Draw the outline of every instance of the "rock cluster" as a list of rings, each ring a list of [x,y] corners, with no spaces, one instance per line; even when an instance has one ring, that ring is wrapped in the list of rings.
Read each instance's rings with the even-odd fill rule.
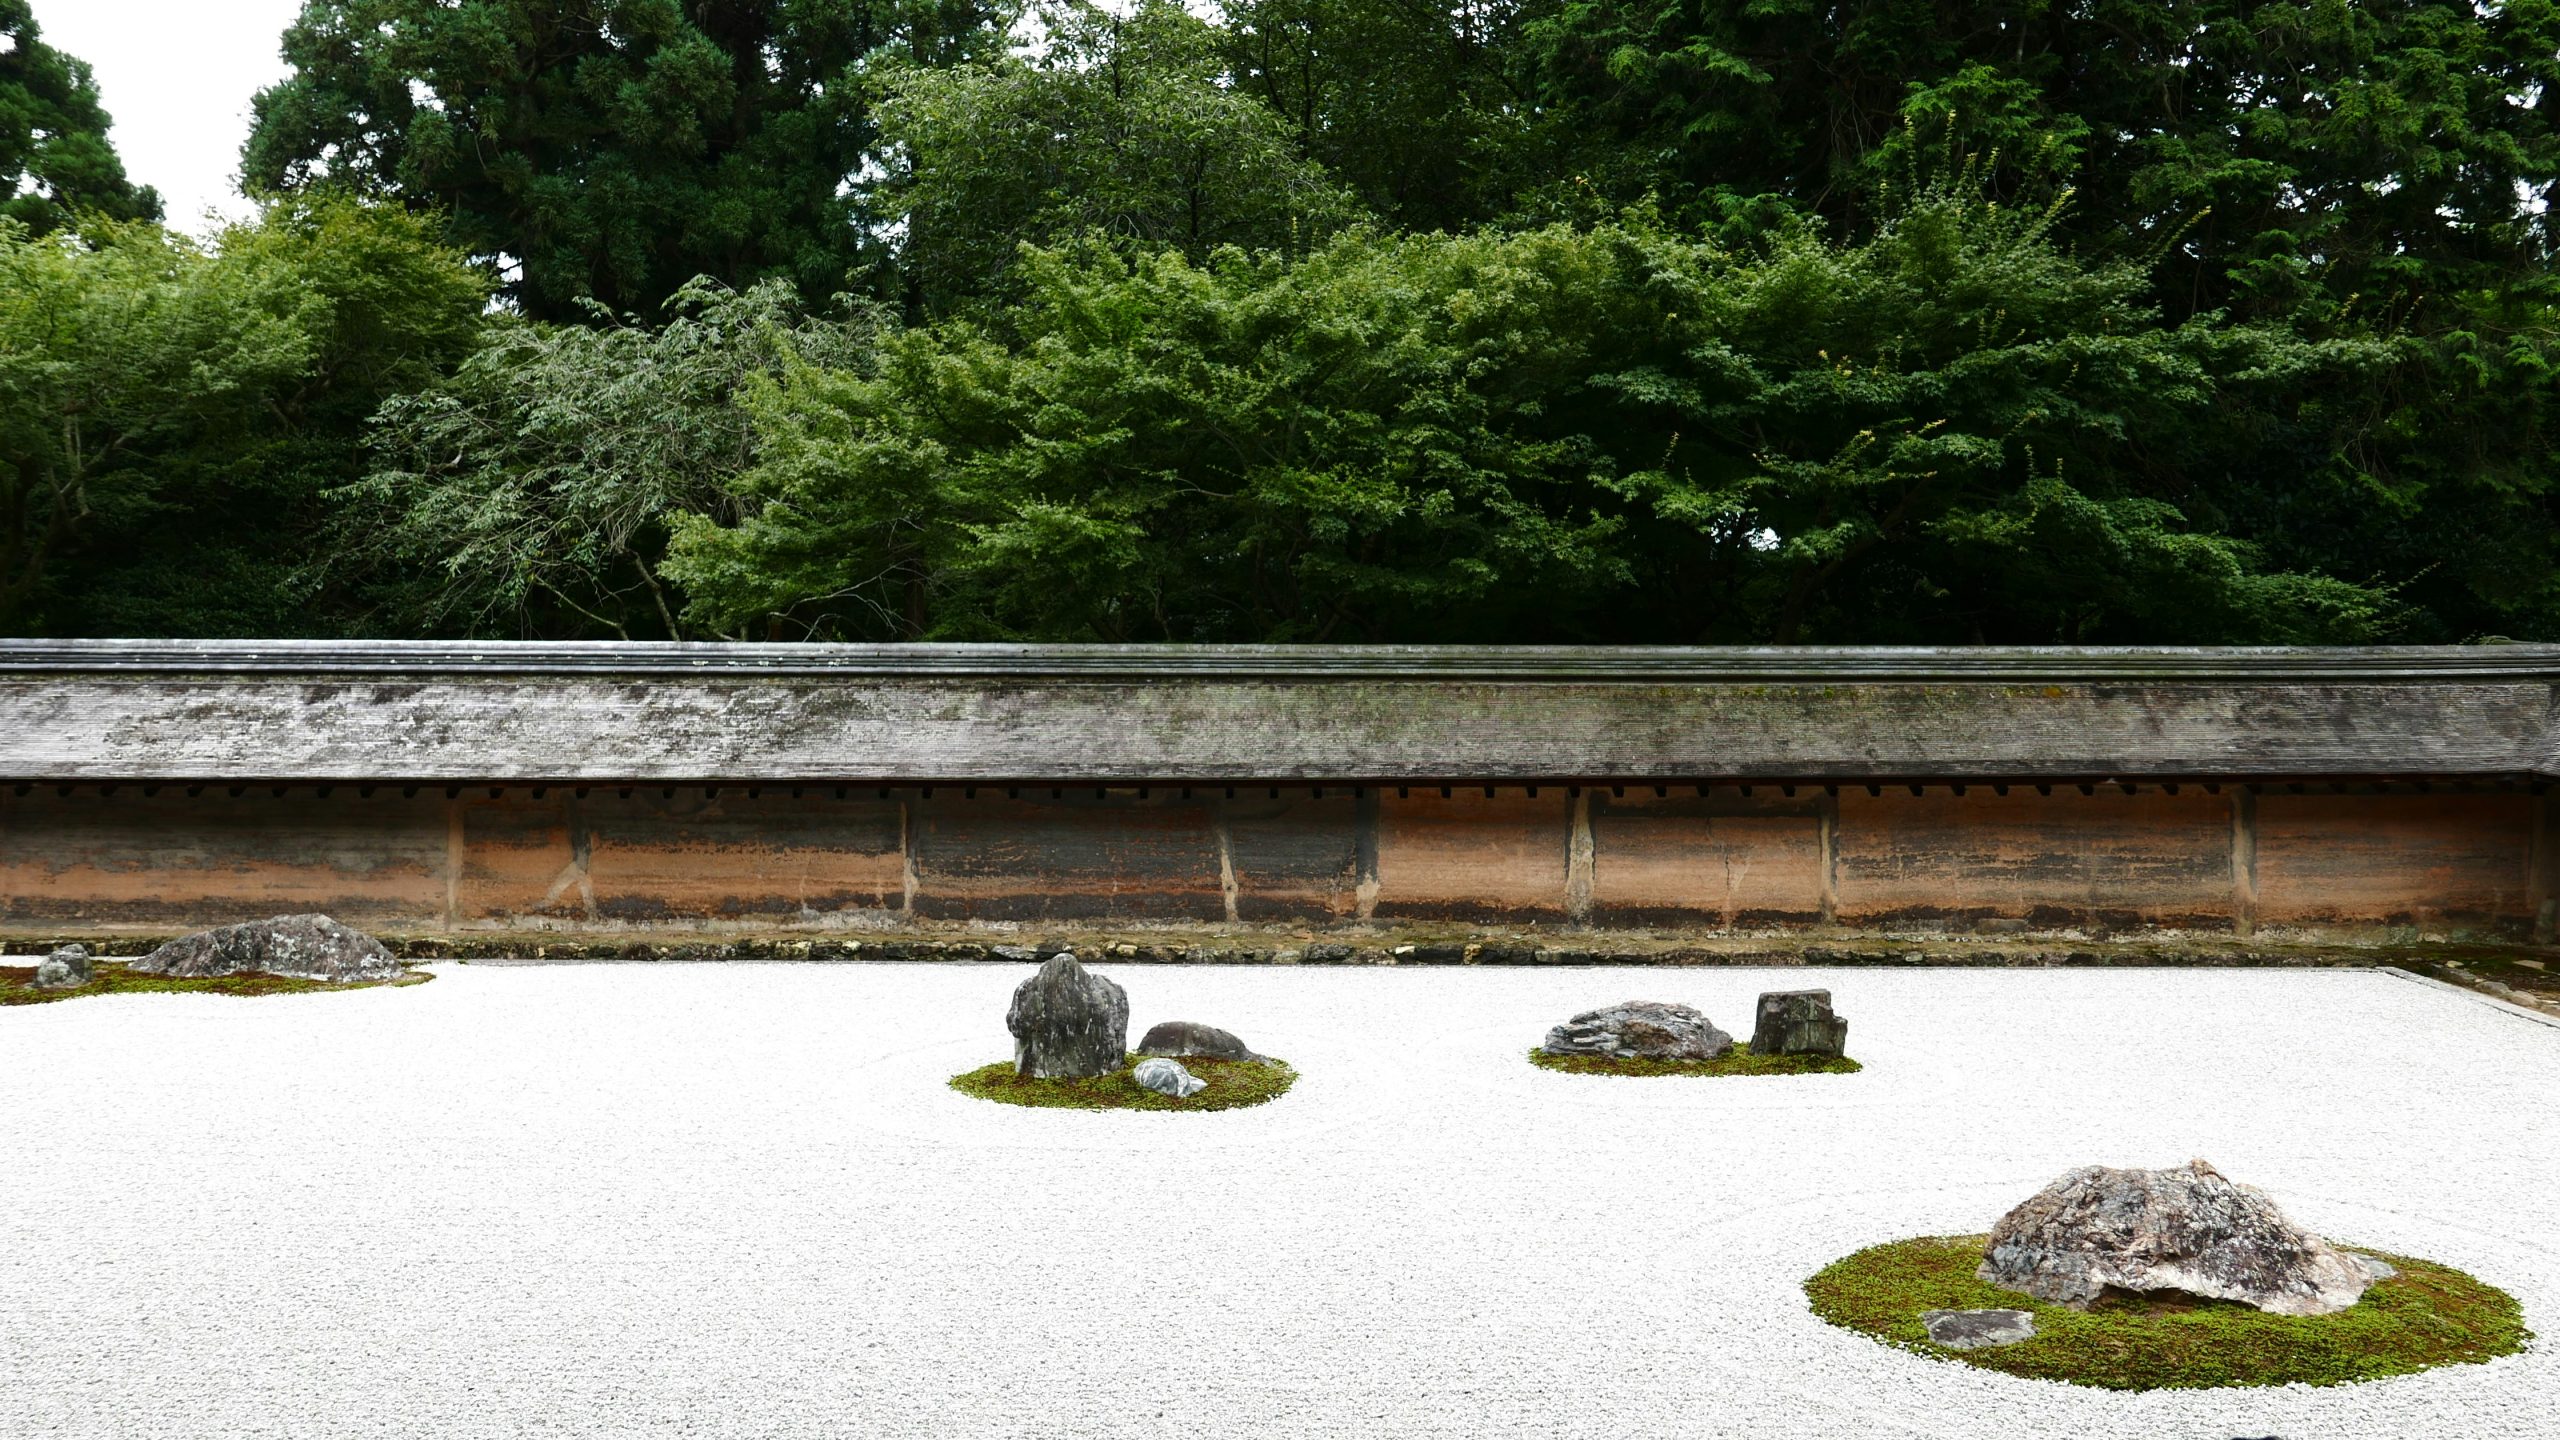
[[[1134,1067],[1133,1079],[1142,1088],[1175,1098],[1186,1098],[1207,1088],[1206,1082],[1190,1072],[1175,1059],[1158,1057],[1143,1060]]]
[[[1844,1054],[1847,1022],[1833,1012],[1829,990],[1765,992],[1758,999],[1751,1049],[1754,1055],[1805,1055],[1838,1058]]]
[[[393,979],[401,974],[401,965],[377,940],[323,915],[307,914],[276,917],[197,933],[163,945],[130,965],[131,971],[180,978],[199,978],[253,972],[342,983]]]
[[[1129,1007],[1125,989],[1115,982],[1087,971],[1070,952],[1052,956],[1015,990],[1005,1021],[1015,1039],[1017,1074],[1033,1078],[1078,1078],[1105,1075],[1119,1068],[1126,1054]]]
[[[1167,1021],[1153,1026],[1144,1034],[1135,1052],[1141,1056],[1194,1057],[1241,1061],[1262,1059],[1234,1034],[1218,1027],[1187,1021]]]
[[[34,987],[46,989],[67,989],[89,984],[93,978],[92,960],[84,946],[75,944],[58,948],[37,965],[33,979]]]
[[[2201,1159],[2180,1167],[2155,1170],[2085,1167],[2071,1171],[2004,1216],[1996,1226],[1976,1275],[1989,1284],[2057,1303],[2083,1307],[2110,1289],[2140,1293],[2168,1292],[2240,1302],[2274,1314],[2321,1315],[2354,1305],[2374,1276],[2361,1260],[2291,1223],[2262,1191],[2230,1181]]]
[[[1715,1027],[1702,1013],[1688,1006],[1647,1001],[1631,1001],[1577,1015],[1550,1030],[1541,1048],[1554,1055],[1590,1055],[1624,1059],[1713,1060],[1733,1049],[1735,1038]]]

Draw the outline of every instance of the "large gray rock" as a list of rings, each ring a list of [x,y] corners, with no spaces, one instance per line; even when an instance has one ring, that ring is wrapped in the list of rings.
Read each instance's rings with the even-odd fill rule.
[[[1115,982],[1085,970],[1070,952],[1051,957],[1015,990],[1007,1015],[1007,1026],[1015,1038],[1017,1073],[1031,1078],[1076,1078],[1102,1075],[1117,1070],[1126,1055],[1129,1008],[1125,990]]]
[[[1176,1098],[1186,1098],[1207,1088],[1206,1082],[1190,1072],[1175,1059],[1158,1057],[1143,1060],[1133,1068],[1133,1080],[1144,1089]]]
[[[1182,1057],[1187,1056],[1241,1061],[1261,1058],[1234,1034],[1217,1027],[1189,1021],[1169,1021],[1152,1026],[1140,1040],[1135,1053],[1144,1056]]]
[[[1561,1055],[1593,1055],[1624,1059],[1706,1060],[1720,1058],[1733,1048],[1734,1037],[1716,1028],[1701,1012],[1687,1006],[1647,1001],[1632,1001],[1577,1015],[1550,1030],[1542,1046],[1547,1053]]]
[[[1830,993],[1826,989],[1762,993],[1758,1000],[1751,1050],[1754,1055],[1810,1055],[1838,1058],[1844,1054],[1847,1022],[1832,1011]]]
[[[181,978],[197,978],[253,972],[342,983],[392,979],[402,974],[400,962],[372,937],[318,913],[276,917],[202,932],[167,943],[129,966],[132,971]]]
[[[2169,1292],[2241,1302],[2271,1313],[2314,1316],[2342,1310],[2356,1303],[2373,1276],[2361,1260],[2294,1225],[2262,1191],[2230,1181],[2201,1159],[2184,1166],[2155,1170],[2085,1167],[2071,1171],[2004,1216],[1995,1228],[1976,1274],[1987,1283],[2049,1301],[2083,1307],[2109,1289],[2141,1293]]]
[[[75,944],[58,948],[37,965],[33,979],[34,987],[46,989],[67,989],[89,984],[93,978],[92,962],[84,946]]]
[[[1962,1350],[2003,1346],[2031,1339],[2036,1334],[2032,1312],[2017,1309],[1941,1310],[1922,1311],[1921,1319],[1925,1330],[1932,1342],[1948,1348]]]

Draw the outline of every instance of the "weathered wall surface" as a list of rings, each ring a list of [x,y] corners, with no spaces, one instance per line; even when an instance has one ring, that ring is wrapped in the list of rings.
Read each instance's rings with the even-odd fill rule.
[[[551,928],[819,930],[1003,922],[1045,925],[1278,924],[1318,928],[1444,924],[1706,931],[1832,930],[1871,933],[2043,929],[2101,932],[2420,931],[2513,940],[2549,934],[2550,803],[2523,787],[2382,785],[2279,787],[2183,785],[1996,786],[864,788],[786,787],[12,786],[0,789],[0,929],[32,933],[84,928],[176,928],[305,908],[405,934]]]
[[[2560,770],[2560,646],[2331,650],[1608,650],[1472,648],[535,645],[0,641],[0,780],[265,782],[947,784],[1499,784],[2207,779],[2246,781],[2380,777],[2550,778]]]
[[[2560,852],[2547,788],[2560,783],[2560,646],[2196,650],[654,645],[0,640],[0,931],[165,930],[302,908],[409,935],[543,931],[824,931],[995,927],[1267,926],[1374,934],[1459,927],[1693,935],[1970,933],[2419,934],[2549,941]]]

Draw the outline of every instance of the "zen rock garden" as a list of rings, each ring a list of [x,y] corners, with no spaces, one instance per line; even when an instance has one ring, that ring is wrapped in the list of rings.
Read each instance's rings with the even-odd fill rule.
[[[2267,1194],[2196,1160],[2163,1170],[2085,1166],[2065,1174],[2002,1216],[1987,1236],[1918,1238],[1863,1250],[1823,1270],[1805,1285],[1816,1315],[1888,1342],[2011,1373],[2120,1389],[2338,1383],[2492,1358],[2522,1349],[2526,1335],[2515,1299],[2461,1272],[2422,1260],[2348,1250],[2293,1223]]]
[[[1688,1075],[1769,1075],[1855,1072],[1863,1067],[1845,1055],[1847,1020],[1833,1012],[1829,990],[1765,992],[1758,998],[1751,1041],[1745,1046],[1691,1006],[1653,1001],[1629,1001],[1580,1014],[1552,1028],[1529,1057],[1534,1065],[1567,1073],[1645,1076]]]
[[[1126,990],[1113,979],[1088,971],[1071,952],[1050,957],[1015,989],[1006,1013],[1006,1026],[1014,1039],[1014,1058],[952,1077],[951,1087],[981,1099],[1039,1108],[1170,1110],[1223,1110],[1258,1105],[1279,1097],[1293,1084],[1297,1073],[1284,1062],[1254,1053],[1237,1035],[1213,1025],[1177,1020],[1152,1025],[1133,1052],[1128,1045],[1130,1008]]]
[[[416,983],[427,976],[410,970],[373,937],[321,914],[298,914],[231,925],[180,937],[128,962],[103,962],[78,943],[58,948],[36,965],[22,988],[0,983],[0,1004],[23,1004],[95,994],[151,992],[187,992],[252,995],[363,987],[386,983]]]
[[[2271,1196],[2198,1160],[2165,1169],[2077,1167],[2020,1201],[1980,1235],[1915,1235],[1846,1254],[1800,1283],[1818,1320],[1936,1361],[2112,1391],[2340,1384],[2517,1354],[2531,1339],[2516,1298],[2463,1272],[2421,1257],[2356,1249],[2296,1224]],[[952,1089],[981,1100],[1037,1109],[1224,1110],[1262,1105],[1290,1091],[1298,1072],[1221,1025],[1181,1018],[1154,1021],[1132,1042],[1132,996],[1122,983],[1058,952],[1013,986],[1002,1016],[1012,1055],[948,1079]],[[1637,999],[1583,1011],[1552,1025],[1528,1058],[1541,1068],[1577,1075],[1651,1077],[1799,1076],[1859,1072],[1829,989],[1759,993],[1745,1040],[1690,1004]],[[364,987],[416,978],[376,939],[322,915],[294,915],[200,931],[125,963],[102,962],[74,944],[0,980],[7,1003],[148,989],[244,994]]]

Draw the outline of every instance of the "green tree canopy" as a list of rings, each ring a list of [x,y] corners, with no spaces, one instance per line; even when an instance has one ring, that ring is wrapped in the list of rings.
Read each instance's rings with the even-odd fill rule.
[[[899,167],[890,192],[907,229],[904,251],[912,273],[935,306],[999,290],[1023,242],[1050,243],[1089,231],[1141,250],[1173,249],[1196,259],[1223,245],[1298,251],[1339,229],[1359,207],[1322,166],[1298,154],[1286,123],[1267,106],[1225,83],[1218,31],[1173,0],[1141,0],[1125,18],[1079,0],[1040,11],[1045,40],[1037,59],[1008,56],[969,66],[904,68],[889,80],[880,118]]]
[[[39,238],[12,222],[0,222],[0,633],[302,634],[324,625],[303,583],[326,489],[352,479],[366,418],[388,396],[430,383],[471,344],[489,292],[462,256],[442,249],[424,224],[401,213],[339,199],[281,202],[202,245],[148,224],[101,222]]]
[[[745,481],[746,518],[686,520],[668,566],[704,620],[731,632],[1129,640],[1864,640],[2343,639],[2375,633],[2393,602],[2373,589],[2269,567],[2252,548],[2195,521],[2211,501],[2188,477],[2192,456],[2250,448],[2256,418],[2285,385],[2350,380],[2387,358],[2374,347],[2205,318],[2159,325],[2138,266],[2083,263],[2053,241],[2050,217],[1934,191],[1860,243],[1833,242],[1807,227],[1737,252],[1684,237],[1649,220],[1472,237],[1349,235],[1309,257],[1041,252],[1030,260],[1031,296],[1004,336],[961,322],[895,336],[864,371],[794,367],[761,405],[769,456]]]
[[[29,0],[0,0],[0,216],[39,236],[60,229],[83,211],[123,220],[158,219],[162,208],[155,190],[131,185],[108,137],[110,118],[103,108],[90,66],[44,43]]]
[[[616,312],[650,312],[698,274],[737,287],[780,277],[820,304],[881,258],[854,192],[873,159],[876,138],[861,69],[877,53],[937,64],[995,43],[995,16],[982,0],[611,0],[571,6],[540,0],[313,0],[283,39],[293,75],[259,95],[243,171],[252,187],[295,189],[324,180],[443,212],[456,242],[482,258],[509,264],[508,292],[533,316],[578,319],[588,297]]]

